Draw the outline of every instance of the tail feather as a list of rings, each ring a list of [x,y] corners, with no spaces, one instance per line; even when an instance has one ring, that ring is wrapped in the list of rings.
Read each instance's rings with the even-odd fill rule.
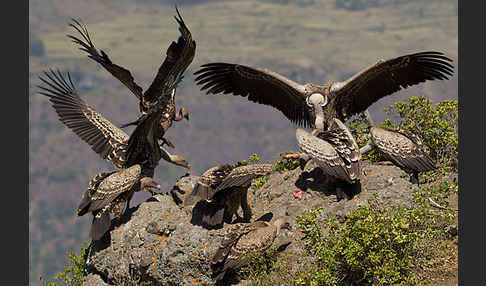
[[[93,214],[96,216],[94,216],[92,225],[91,230],[91,234],[92,240],[96,241],[102,238],[104,234],[108,231],[111,225],[111,223],[110,216],[108,212],[103,212],[100,217],[96,217],[97,214]]]
[[[214,227],[222,224],[223,222],[224,210],[224,206],[214,204],[210,204],[209,206],[202,215],[202,221],[209,226]]]

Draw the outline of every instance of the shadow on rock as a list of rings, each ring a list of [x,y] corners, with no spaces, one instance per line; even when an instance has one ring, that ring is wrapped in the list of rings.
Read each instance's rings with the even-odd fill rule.
[[[328,196],[332,195],[336,195],[338,200],[345,198],[349,200],[361,192],[361,184],[359,181],[353,184],[350,184],[343,181],[336,182],[330,180],[328,176],[324,173],[322,169],[316,167],[310,171],[306,171],[302,172],[295,183],[296,187],[303,191],[309,189],[313,191],[320,192]],[[339,188],[342,190],[344,194],[340,194],[342,193],[336,190]]]

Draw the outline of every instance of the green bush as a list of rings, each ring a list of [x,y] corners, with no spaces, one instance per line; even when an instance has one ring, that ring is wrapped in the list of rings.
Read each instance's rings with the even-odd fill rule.
[[[70,265],[66,266],[63,272],[59,272],[54,278],[62,284],[58,284],[54,282],[47,282],[41,278],[42,284],[44,286],[56,286],[60,285],[73,286],[81,286],[85,275],[84,268],[86,261],[87,251],[89,246],[89,242],[86,242],[83,248],[81,248],[79,256],[71,252],[67,252],[69,260]]]
[[[431,100],[422,95],[421,96],[411,97],[405,102],[398,102],[384,109],[388,115],[397,115],[401,118],[397,122],[393,122],[389,119],[384,120],[384,125],[397,128],[408,130],[419,136],[427,150],[430,152],[430,156],[436,160],[441,165],[447,167],[451,167],[456,171],[458,167],[458,100],[443,100],[434,105]]]
[[[274,162],[273,168],[274,170],[280,172],[278,173],[283,173],[288,171],[293,170],[300,166],[300,160],[298,159],[281,159],[282,155],[287,154],[294,154],[294,150],[290,150],[284,153],[279,153],[279,159]]]
[[[423,200],[418,200],[419,206],[412,208],[406,208],[394,206],[385,207],[376,200],[370,200],[368,206],[362,206],[349,214],[341,224],[336,216],[328,214],[326,218],[319,219],[323,210],[319,208],[306,211],[297,218],[298,226],[304,236],[307,250],[316,257],[316,265],[314,271],[303,272],[295,278],[295,284],[300,285],[418,285],[418,280],[414,272],[434,260],[433,250],[438,248],[429,246],[437,244],[438,238],[443,238],[445,226],[454,221],[456,213],[449,211],[438,211],[432,208]],[[436,188],[435,193],[443,197],[448,195],[450,191],[454,189],[454,184],[443,184]],[[417,199],[426,193],[417,194]],[[325,235],[323,225],[327,231]]]

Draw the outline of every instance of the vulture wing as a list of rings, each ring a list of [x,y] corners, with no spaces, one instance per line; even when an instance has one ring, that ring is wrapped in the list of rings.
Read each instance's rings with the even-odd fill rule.
[[[142,100],[142,88],[134,82],[134,79],[129,70],[115,64],[111,61],[106,53],[102,49],[100,54],[94,45],[90,38],[87,28],[78,21],[72,18],[72,22],[68,25],[72,27],[77,31],[78,31],[83,39],[81,39],[72,35],[67,35],[72,41],[80,46],[79,49],[88,53],[88,57],[94,60],[100,64],[115,77],[123,83],[138,99]]]
[[[50,73],[44,72],[46,78],[38,77],[48,86],[38,86],[42,91],[38,92],[48,97],[57,113],[61,122],[74,131],[81,139],[89,144],[93,150],[103,158],[109,160],[116,168],[123,168],[125,151],[128,135],[105,118],[84,102],[77,93],[73,84],[69,72],[68,75],[68,81],[58,70],[57,73],[51,70]]]
[[[265,69],[257,69],[241,65],[226,63],[207,63],[194,73],[197,77],[195,80],[198,85],[203,85],[201,90],[207,90],[207,94],[216,94],[220,93],[238,95],[245,97],[249,100],[260,104],[269,105],[279,110],[290,120],[294,123],[304,126],[312,126],[312,124],[305,101],[305,86],[292,81],[285,77],[269,70]]]
[[[336,96],[338,114],[340,114],[344,122],[353,115],[364,111],[372,104],[378,100],[399,90],[411,86],[430,80],[443,80],[453,75],[453,67],[449,62],[453,61],[439,52],[430,51],[406,55],[385,61],[381,60],[365,69],[343,82],[332,83],[331,90]]]
[[[188,28],[185,24],[176,6],[177,15],[175,18],[179,25],[179,30],[181,34],[176,42],[172,42],[166,52],[166,57],[163,63],[160,67],[156,76],[149,88],[144,93],[143,98],[145,103],[155,103],[162,96],[171,94],[171,90],[179,78],[181,78],[184,72],[191,63],[195,55],[196,45]]]
[[[396,131],[388,128],[376,127],[372,127],[370,131],[371,139],[375,147],[389,160],[394,163],[399,167],[406,170],[421,172],[433,170],[436,168],[434,161],[426,154],[421,143],[421,141],[417,136],[410,132],[402,130],[400,131]]]

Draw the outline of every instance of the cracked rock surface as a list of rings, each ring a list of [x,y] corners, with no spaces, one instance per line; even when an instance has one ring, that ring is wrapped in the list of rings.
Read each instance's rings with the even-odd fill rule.
[[[110,233],[101,240],[94,244],[86,268],[89,275],[85,279],[83,286],[98,285],[212,285],[211,272],[208,264],[217,249],[227,225],[222,229],[208,230],[200,226],[191,224],[192,206],[183,207],[183,199],[193,189],[198,176],[187,176],[180,179],[169,194],[155,196],[128,211],[119,221],[113,221]],[[248,196],[253,215],[252,221],[262,216],[271,219],[285,215],[290,216],[293,222],[292,231],[282,233],[276,240],[277,244],[292,241],[286,250],[297,254],[304,250],[300,237],[296,233],[295,218],[305,210],[320,206],[325,213],[329,212],[344,217],[351,211],[367,203],[367,199],[376,195],[387,204],[409,206],[413,203],[413,188],[417,187],[409,182],[409,176],[397,167],[386,163],[374,164],[363,161],[363,172],[360,185],[350,187],[348,198],[337,200],[335,190],[321,181],[323,175],[303,176],[300,168],[283,173],[275,172],[268,176],[267,182],[259,189],[250,189]],[[311,172],[316,167],[310,161],[305,170]],[[293,193],[300,189],[303,193],[300,198]]]

